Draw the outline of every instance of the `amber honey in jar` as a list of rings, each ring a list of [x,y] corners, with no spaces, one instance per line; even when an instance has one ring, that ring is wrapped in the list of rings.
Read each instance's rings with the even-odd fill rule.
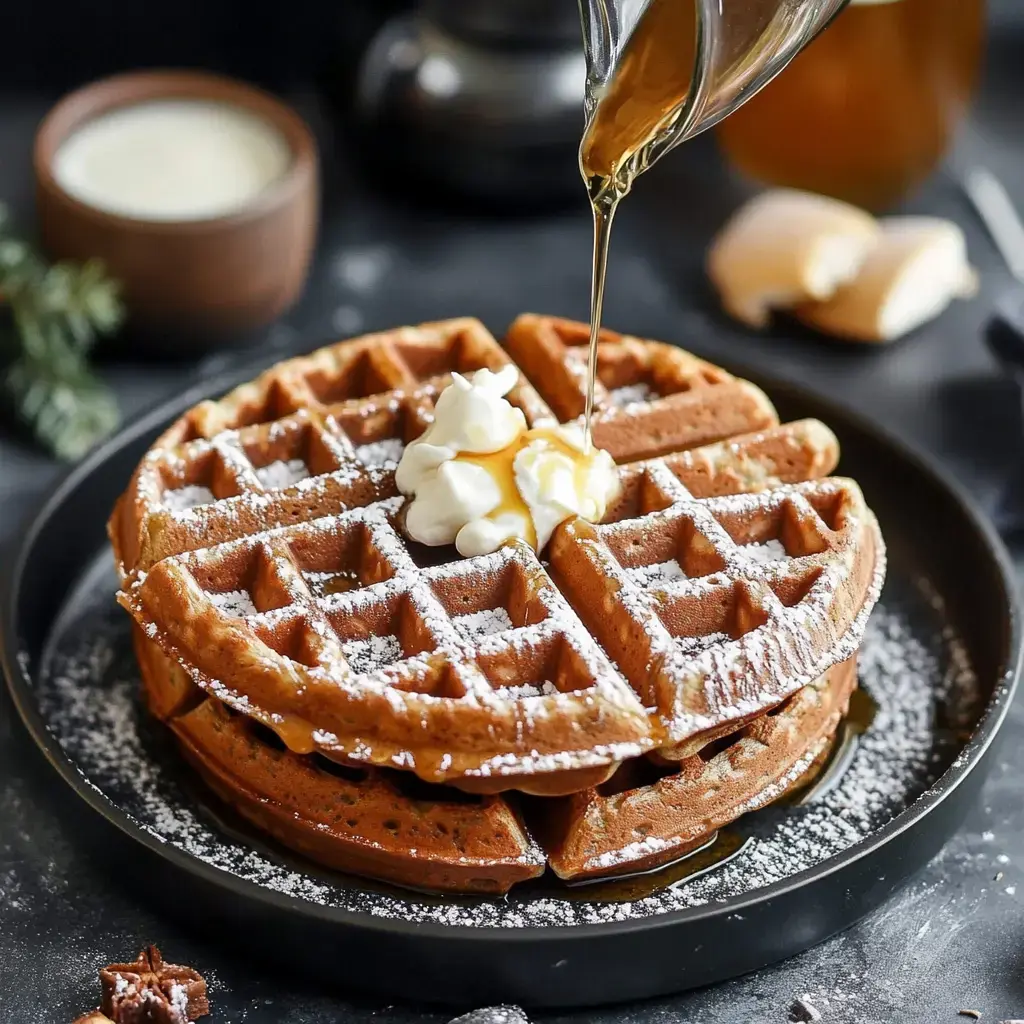
[[[851,0],[850,6],[782,74],[718,126],[719,143],[734,166],[762,183],[802,188],[848,200],[871,209],[881,209],[897,201],[932,171],[946,150],[972,96],[981,57],[985,17],[984,0]]]

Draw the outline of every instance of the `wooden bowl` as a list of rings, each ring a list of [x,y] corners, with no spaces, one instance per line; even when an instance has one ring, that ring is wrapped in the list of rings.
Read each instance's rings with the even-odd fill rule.
[[[302,291],[314,247],[318,216],[318,161],[315,141],[305,122],[288,106],[256,88],[217,75],[187,71],[150,71],[113,76],[66,95],[49,113],[37,131],[33,156],[41,240],[51,257],[78,260],[100,258],[121,283],[132,325],[168,338],[177,335],[184,348],[202,339],[223,340],[241,337],[275,319],[294,303]],[[137,219],[106,212],[72,197],[58,183],[53,172],[54,158],[62,142],[81,125],[110,110],[157,99],[199,99],[230,104],[256,114],[280,132],[293,153],[287,170],[240,210],[210,219],[171,221]]]

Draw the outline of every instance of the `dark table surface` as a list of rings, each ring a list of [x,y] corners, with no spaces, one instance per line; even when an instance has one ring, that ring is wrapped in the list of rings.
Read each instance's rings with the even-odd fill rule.
[[[757,338],[726,323],[716,312],[699,268],[706,240],[737,199],[739,186],[722,182],[708,144],[700,140],[653,171],[621,213],[612,256],[606,322],[638,334],[674,341],[712,358],[741,361],[831,393],[926,449],[989,508],[1023,455],[1019,395],[999,374],[981,342],[981,327],[1010,278],[956,186],[956,171],[976,160],[992,168],[1024,206],[1020,98],[1024,90],[1024,21],[1009,0],[996,8],[991,58],[977,111],[949,165],[907,207],[949,217],[962,224],[982,280],[981,293],[913,336],[887,349],[839,346],[789,330]],[[1017,702],[997,764],[965,828],[904,892],[855,928],[785,963],[704,991],[630,1007],[536,1020],[619,1022],[784,1022],[793,999],[805,995],[831,1022],[934,1024],[958,1019],[960,1009],[977,1009],[988,1022],[1024,1016],[1024,849],[1024,803],[1018,778],[1024,766],[1024,708]],[[27,739],[4,691],[0,696],[0,1020],[5,1024],[64,1024],[96,1002],[96,968],[111,960],[131,958],[145,942],[157,941],[169,956],[205,971],[215,991],[215,1021],[225,1024],[307,1024],[336,1021],[433,1024],[453,1016],[351,997],[257,969],[225,947],[156,914],[140,890],[114,877],[96,841],[86,842],[81,830],[107,827],[73,813],[70,796]],[[318,126],[324,141],[327,199],[320,254],[305,298],[296,310],[255,344],[264,361],[346,333],[460,314],[476,314],[498,332],[524,309],[584,317],[587,307],[589,223],[583,205],[562,214],[498,219],[405,207],[368,191],[351,172],[316,97],[298,94],[296,101]],[[48,458],[6,437],[0,440],[0,550],[9,554],[20,523],[60,471]],[[29,139],[48,102],[40,97],[0,97],[0,195],[30,225]],[[130,414],[181,388],[197,372],[211,374],[241,356],[213,353],[198,365],[111,361],[102,367]],[[1024,573],[1024,544],[1010,544],[1019,572]]]

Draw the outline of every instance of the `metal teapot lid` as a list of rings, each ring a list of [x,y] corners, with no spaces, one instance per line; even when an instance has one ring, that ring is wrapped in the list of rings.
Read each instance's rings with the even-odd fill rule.
[[[467,40],[505,47],[531,46],[540,50],[579,46],[580,34],[579,7],[571,0],[425,0],[423,7],[425,16],[441,29]]]

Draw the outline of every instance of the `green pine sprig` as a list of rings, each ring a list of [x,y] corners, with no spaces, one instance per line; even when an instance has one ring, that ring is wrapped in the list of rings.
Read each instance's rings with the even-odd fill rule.
[[[0,362],[4,403],[40,442],[61,459],[74,460],[115,429],[121,420],[114,396],[90,370],[87,357],[97,337],[115,332],[124,318],[116,282],[109,278],[100,262],[49,264],[30,243],[11,232],[6,209],[0,203]]]

